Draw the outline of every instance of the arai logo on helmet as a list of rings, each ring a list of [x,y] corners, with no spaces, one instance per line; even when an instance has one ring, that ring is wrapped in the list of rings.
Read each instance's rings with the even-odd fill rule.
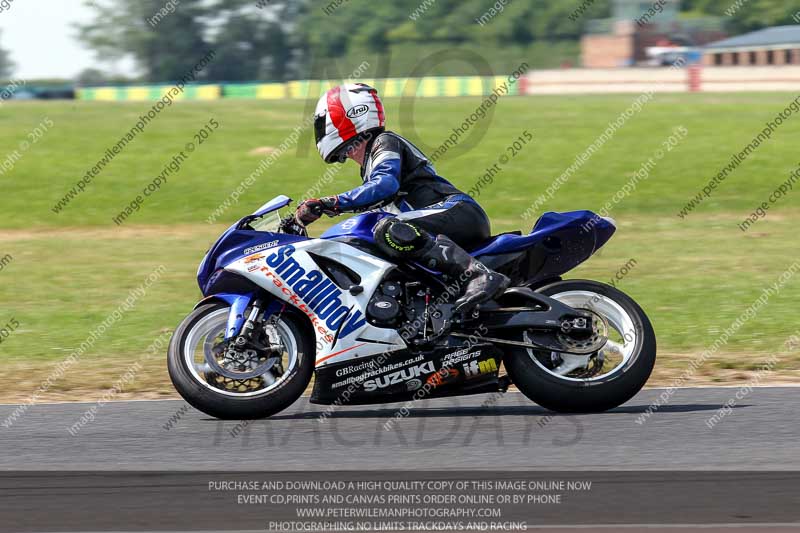
[[[369,106],[365,104],[360,104],[353,107],[347,111],[346,116],[351,119],[359,117],[363,115],[369,111]]]

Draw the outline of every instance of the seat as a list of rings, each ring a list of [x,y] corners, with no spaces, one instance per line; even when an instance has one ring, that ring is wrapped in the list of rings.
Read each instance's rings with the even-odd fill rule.
[[[468,250],[472,255],[476,255],[475,252],[480,251],[487,248],[491,248],[497,241],[503,237],[507,236],[511,236],[522,237],[522,232],[518,230],[511,232],[507,232],[492,236],[476,245],[472,247]]]
[[[493,255],[503,254],[518,251],[528,247],[532,245],[534,241],[529,235],[525,236],[519,231],[500,234],[492,237],[477,247],[470,251],[470,254],[474,256]]]
[[[600,219],[593,213],[589,211],[575,211],[563,213],[547,212],[537,221],[531,233],[522,236],[519,232],[506,233],[493,237],[488,241],[470,252],[473,256],[496,255],[517,252],[531,247],[548,237],[557,236],[566,242],[590,239],[595,249],[603,245],[614,232],[615,228],[611,219]]]

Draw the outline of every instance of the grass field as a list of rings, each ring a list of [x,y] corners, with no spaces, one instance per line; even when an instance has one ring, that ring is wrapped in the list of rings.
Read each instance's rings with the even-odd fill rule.
[[[200,296],[193,275],[205,249],[229,223],[281,192],[298,200],[328,170],[319,160],[307,129],[298,144],[279,156],[213,225],[205,221],[270,152],[278,148],[309,111],[302,102],[178,103],[164,110],[58,214],[51,209],[150,107],[147,103],[5,103],[0,110],[0,203],[0,325],[11,331],[0,343],[6,371],[0,375],[0,400],[25,397],[161,264],[165,271],[135,305],[93,342],[76,366],[65,372],[43,397],[87,395],[111,386],[128,364],[143,357],[152,340],[175,327]],[[684,220],[676,213],[796,96],[794,94],[658,95],[634,116],[557,190],[543,210],[600,209],[648,160],[677,127],[686,128],[687,134],[611,212],[620,229],[606,248],[571,276],[614,281],[649,312],[658,335],[660,359],[654,383],[668,383],[683,371],[688,361],[713,343],[798,258],[797,202],[791,191],[745,233],[736,226],[800,165],[796,149],[800,118],[789,119]],[[523,213],[630,104],[636,96],[502,98],[494,114],[475,125],[479,142],[466,151],[455,147],[437,161],[437,170],[466,191],[477,184],[486,170],[527,129],[535,137],[481,191],[479,199],[493,219],[495,232],[531,228]],[[784,344],[800,327],[794,316],[800,294],[800,280],[791,279],[693,376],[692,381],[739,383],[773,353],[780,357],[778,377],[795,380],[799,357]],[[411,126],[399,122],[399,101],[386,101],[390,126],[427,148],[439,145],[480,103],[479,99],[419,99]],[[182,149],[187,157],[180,168],[119,227],[112,221]],[[162,357],[146,359],[145,369],[125,390],[140,394],[170,391]],[[340,192],[359,183],[357,169],[350,163],[321,189],[321,194]],[[213,119],[220,125],[201,146],[194,135]],[[25,152],[19,152],[20,141],[32,142]],[[195,152],[187,153],[188,142],[195,142]]]

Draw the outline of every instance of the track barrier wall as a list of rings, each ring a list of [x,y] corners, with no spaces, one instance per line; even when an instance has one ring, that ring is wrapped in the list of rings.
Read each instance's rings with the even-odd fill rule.
[[[800,84],[800,67],[704,67],[694,65],[688,68],[674,69],[668,68],[571,69],[531,71],[516,83],[507,85],[511,95],[586,94],[660,92],[699,92],[794,91]],[[508,76],[486,77],[448,77],[361,79],[357,80],[376,87],[383,97],[445,97],[486,96],[508,81]],[[189,85],[176,100],[260,99],[300,99],[317,98],[328,89],[341,83],[337,80],[298,80],[282,83],[250,83]],[[75,98],[92,101],[154,101],[160,99],[173,85],[78,88]]]
[[[177,100],[256,99],[298,99],[317,98],[330,88],[339,85],[342,81],[330,80],[299,80],[282,83],[249,83],[194,85],[187,86],[185,91]],[[487,96],[508,80],[507,76],[496,77],[431,77],[421,78],[359,79],[359,81],[376,87],[384,97],[418,96],[423,97]],[[79,100],[102,101],[154,101],[159,99],[173,86],[167,84],[151,86],[110,87],[93,87],[77,89],[76,95]],[[525,94],[527,79],[523,77],[516,84],[509,84],[509,95]]]

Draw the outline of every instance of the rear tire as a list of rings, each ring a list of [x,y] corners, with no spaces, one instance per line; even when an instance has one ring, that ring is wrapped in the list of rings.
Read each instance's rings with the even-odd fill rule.
[[[621,316],[627,315],[629,319],[631,342],[627,342],[627,335],[621,345],[630,358],[622,360],[620,366],[605,374],[590,378],[573,378],[558,375],[545,365],[552,354],[523,347],[508,347],[504,363],[512,381],[524,395],[539,405],[556,412],[600,412],[612,409],[626,402],[639,392],[647,381],[655,364],[656,352],[656,337],[649,319],[635,301],[614,287],[593,281],[570,280],[557,282],[538,289],[539,293],[558,299],[562,298],[575,300],[593,293],[592,302],[614,302],[607,305],[611,308],[622,310]],[[524,340],[523,332],[519,332],[514,340]],[[594,305],[596,312],[599,306]]]
[[[277,385],[261,394],[256,393],[239,397],[198,379],[198,373],[189,370],[189,360],[194,356],[187,356],[187,341],[193,334],[193,329],[215,317],[226,319],[229,307],[223,303],[209,303],[201,306],[191,313],[180,325],[173,336],[168,350],[168,369],[170,377],[177,391],[190,405],[207,414],[220,419],[255,419],[267,417],[277,413],[292,405],[303,393],[309,384],[314,370],[314,345],[309,338],[310,334],[301,319],[290,313],[283,313],[279,319],[286,335],[291,335],[296,349],[296,363],[282,375]]]

